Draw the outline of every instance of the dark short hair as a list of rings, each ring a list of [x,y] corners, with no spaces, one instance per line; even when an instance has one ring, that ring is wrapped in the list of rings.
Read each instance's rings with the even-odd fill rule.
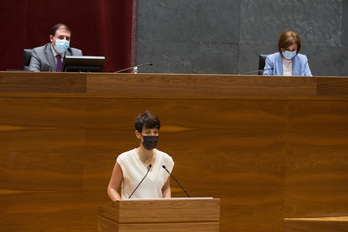
[[[142,133],[143,127],[151,129],[155,129],[155,128],[159,130],[160,128],[160,121],[156,116],[152,114],[148,111],[146,111],[143,113],[138,115],[135,121],[135,129],[140,133]]]
[[[51,30],[50,35],[55,36],[56,32],[59,28],[63,26],[65,29],[66,30],[70,32],[70,36],[71,34],[71,30],[67,25],[60,23],[58,24],[57,24],[54,26],[53,27]]]
[[[285,31],[283,32],[282,32],[279,38],[278,43],[278,48],[280,53],[281,51],[281,49],[286,49],[292,45],[293,44],[297,44],[297,48],[298,47],[296,52],[297,52],[298,54],[301,49],[301,42],[300,38],[297,33],[296,33],[292,31]]]

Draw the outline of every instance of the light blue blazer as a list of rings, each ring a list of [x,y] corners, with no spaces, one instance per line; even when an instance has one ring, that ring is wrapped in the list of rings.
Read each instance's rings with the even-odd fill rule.
[[[263,75],[283,76],[283,59],[280,53],[281,52],[278,52],[267,56],[265,64],[264,71]],[[306,56],[299,53],[293,58],[292,67],[292,75],[295,76],[312,76],[312,74],[309,67],[308,60]]]

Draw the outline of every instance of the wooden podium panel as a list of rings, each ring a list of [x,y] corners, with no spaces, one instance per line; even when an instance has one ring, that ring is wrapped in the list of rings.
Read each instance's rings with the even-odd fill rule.
[[[169,199],[134,200],[115,201],[99,208],[98,227],[99,232],[118,231],[145,231],[194,231],[204,231],[208,232],[219,231],[220,209],[220,199],[206,198],[173,198]]]
[[[212,223],[205,223],[203,222],[198,224],[194,222],[190,223],[174,223],[168,224],[164,223],[164,224],[159,223],[153,224],[154,223],[142,224],[122,224],[118,225],[111,222],[103,218],[99,218],[98,230],[99,232],[103,231],[108,232],[106,231],[119,232],[158,232],[162,231],[185,232],[215,232],[219,231],[219,224],[211,222]]]

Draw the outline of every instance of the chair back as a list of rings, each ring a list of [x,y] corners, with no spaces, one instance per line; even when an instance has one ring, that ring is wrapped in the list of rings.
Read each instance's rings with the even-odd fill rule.
[[[25,71],[29,71],[29,66],[31,58],[32,49],[24,49],[23,64],[23,70]]]
[[[263,70],[265,66],[265,62],[266,58],[269,54],[259,54],[259,64],[258,71],[259,69],[258,73],[259,75],[263,75]]]

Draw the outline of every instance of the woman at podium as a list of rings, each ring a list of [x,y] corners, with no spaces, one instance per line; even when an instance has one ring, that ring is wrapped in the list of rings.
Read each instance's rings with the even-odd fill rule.
[[[107,190],[108,194],[112,201],[117,201],[123,199],[146,198],[171,198],[170,180],[170,176],[162,167],[164,164],[171,173],[174,166],[174,161],[169,155],[155,148],[158,141],[160,125],[160,120],[154,115],[147,111],[146,111],[136,117],[135,124],[135,134],[140,142],[139,147],[123,153],[118,156],[116,160]],[[117,191],[121,186],[120,193]]]

